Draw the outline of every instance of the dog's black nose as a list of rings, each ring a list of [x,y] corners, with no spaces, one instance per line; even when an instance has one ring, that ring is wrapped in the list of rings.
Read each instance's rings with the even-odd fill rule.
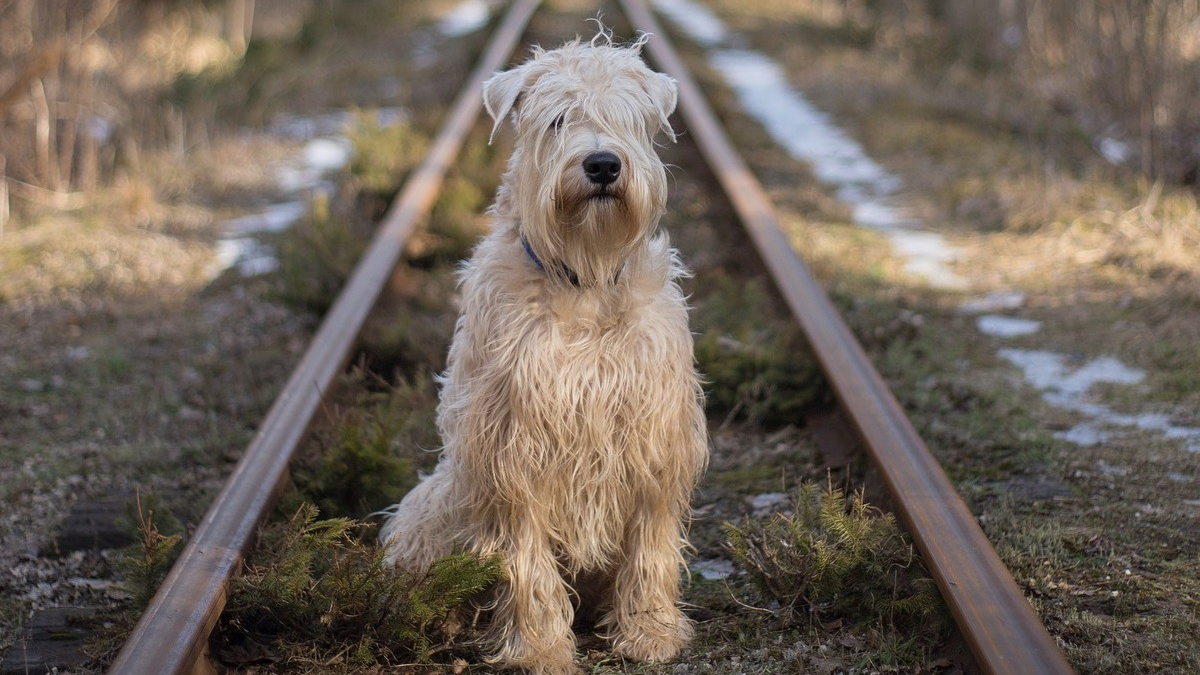
[[[587,177],[591,182],[601,185],[607,185],[616,181],[621,171],[621,161],[616,155],[610,152],[595,152],[586,156],[583,161],[583,168]]]

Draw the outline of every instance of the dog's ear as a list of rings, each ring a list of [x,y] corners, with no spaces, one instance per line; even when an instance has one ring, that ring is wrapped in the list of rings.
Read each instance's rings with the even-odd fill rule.
[[[673,142],[677,139],[669,121],[669,117],[676,107],[678,96],[678,89],[676,80],[662,73],[651,71],[647,89],[650,94],[658,113],[659,129]]]
[[[490,144],[496,132],[515,106],[521,93],[525,86],[527,75],[527,68],[522,66],[496,73],[483,84],[483,96],[485,108],[494,121],[493,128],[489,140]]]

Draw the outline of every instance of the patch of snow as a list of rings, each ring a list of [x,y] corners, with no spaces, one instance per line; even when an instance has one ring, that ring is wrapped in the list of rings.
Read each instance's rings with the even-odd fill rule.
[[[756,513],[768,512],[778,510],[782,507],[790,504],[790,498],[788,494],[775,492],[776,493],[765,493],[745,498],[746,501]]]
[[[267,129],[267,133],[287,139],[298,140],[307,140],[320,136],[328,136],[340,133],[352,120],[352,112],[344,110],[309,116],[279,115]]]
[[[247,238],[226,238],[217,241],[214,260],[209,271],[209,277],[214,278],[237,263],[242,256],[243,251],[246,250],[251,239]]]
[[[1020,26],[1014,22],[1010,22],[1005,25],[1002,34],[1002,40],[1005,45],[1010,48],[1015,48],[1021,45],[1024,38],[1024,34]]]
[[[731,561],[727,559],[706,559],[702,560],[696,560],[689,565],[689,569],[693,572],[699,574],[703,579],[710,580],[719,580],[728,578],[736,573],[736,569]]]
[[[1022,370],[1027,381],[1038,389],[1061,397],[1060,403],[1066,405],[1071,400],[1081,400],[1082,395],[1092,386],[1099,383],[1130,384],[1140,383],[1146,375],[1143,371],[1126,366],[1114,357],[1105,356],[1095,359],[1072,371],[1066,364],[1068,357],[1059,353],[1041,350],[1001,349],[999,355]]]
[[[483,0],[464,0],[442,17],[438,24],[438,30],[445,37],[459,37],[476,31],[485,26],[490,17],[491,10],[487,2]]]
[[[759,122],[775,141],[795,158],[808,164],[819,181],[834,188],[838,199],[850,206],[855,224],[883,231],[899,256],[906,259],[905,270],[937,287],[956,288],[966,285],[964,280],[946,265],[958,256],[940,234],[917,229],[917,224],[893,203],[902,181],[868,156],[862,146],[792,86],[779,64],[761,52],[744,49],[716,48],[731,39],[721,20],[705,8],[688,0],[655,0],[656,7],[695,41],[709,50],[709,62],[733,90],[744,109]]]
[[[727,31],[723,23],[708,8],[686,0],[654,0],[654,5],[657,10],[666,16],[681,29],[694,41],[702,46],[710,48],[718,45],[727,39]]]
[[[1026,299],[1025,294],[1018,292],[994,292],[986,295],[968,300],[959,305],[959,311],[968,314],[975,314],[1018,309],[1025,305]]]
[[[709,62],[732,89],[745,110],[762,124],[773,140],[797,159],[808,163],[817,179],[835,188],[838,199],[851,206],[855,223],[884,232],[898,255],[906,260],[905,269],[940,288],[962,288],[967,282],[947,266],[958,255],[940,234],[921,230],[894,202],[902,182],[868,156],[862,146],[791,86],[781,66],[759,51],[720,47],[736,42],[716,15],[692,0],[653,0],[657,9],[709,52]],[[1084,399],[1089,388],[1097,383],[1137,384],[1146,377],[1142,371],[1128,367],[1111,357],[1097,358],[1074,370],[1067,367],[1065,355],[1045,351],[1005,349],[999,355],[1017,366],[1050,404],[1083,414],[1090,419],[1058,436],[1083,445],[1103,443],[1108,437],[1105,427],[1130,427],[1161,432],[1169,438],[1185,439],[1189,451],[1200,453],[1200,428],[1175,426],[1162,415],[1125,415]],[[1038,332],[1041,323],[989,314],[978,319],[979,330],[998,337],[1014,337]],[[964,303],[960,310],[967,313],[984,313],[1015,309],[1023,305],[1026,297],[1019,293],[998,293]],[[1118,164],[1128,159],[1129,147],[1114,138],[1103,138],[1098,149],[1111,162]]]
[[[280,116],[267,132],[283,138],[306,141],[300,156],[276,166],[276,180],[281,190],[291,195],[321,193],[328,193],[334,188],[325,178],[326,174],[342,169],[352,159],[353,149],[350,141],[342,132],[355,120],[355,113],[348,111],[337,111],[310,117]],[[260,232],[280,232],[289,228],[304,216],[308,208],[308,199],[299,200],[291,198],[270,205],[259,212],[228,220],[222,226],[224,237],[217,242],[215,258],[209,269],[209,278],[213,279],[236,265],[242,276],[257,276],[278,270],[279,261],[272,250],[248,236]],[[408,111],[401,108],[382,108],[375,112],[377,124],[388,126],[407,120]]]
[[[1187,451],[1200,453],[1200,428],[1174,425],[1166,415],[1154,413],[1130,414],[1120,413],[1106,405],[1088,401],[1085,396],[1092,386],[1102,383],[1130,385],[1141,383],[1145,377],[1144,371],[1130,367],[1110,355],[1096,358],[1073,370],[1067,366],[1068,357],[1059,353],[1038,350],[1000,349],[999,356],[1022,370],[1025,380],[1041,392],[1045,401],[1053,406],[1080,414],[1089,419],[1065,432],[1061,432],[1055,436],[1085,446],[1103,443],[1111,436],[1104,428],[1119,427],[1133,428],[1158,433],[1169,439],[1185,441]]]
[[[1098,150],[1102,157],[1111,164],[1119,166],[1124,164],[1130,158],[1130,152],[1127,144],[1111,137],[1103,137],[1098,144]]]
[[[77,361],[81,361],[91,357],[91,349],[86,346],[68,346],[65,351],[65,356],[68,360]]]
[[[304,148],[304,159],[305,165],[315,170],[324,172],[337,171],[344,167],[352,155],[352,147],[350,141],[343,136],[315,138],[309,141]]]
[[[226,221],[223,228],[227,236],[239,236],[259,232],[279,232],[289,228],[307,213],[307,203],[299,201],[288,201],[273,204],[261,212],[236,218]]]
[[[280,263],[272,250],[251,237],[233,237],[219,240],[217,244],[215,258],[209,270],[209,278],[215,278],[227,270],[235,266],[243,277],[259,276],[277,270]]]
[[[320,137],[335,137],[341,135],[348,126],[354,122],[356,113],[349,110],[337,110],[321,114],[301,116],[286,114],[279,115],[265,131],[269,134],[290,140],[305,141]],[[407,109],[394,107],[383,107],[375,111],[377,123],[384,126],[407,120],[409,113]]]
[[[898,179],[887,172],[866,154],[861,145],[831,121],[827,114],[819,110],[788,82],[785,73],[777,63],[761,52],[737,49],[716,51],[710,54],[710,62],[735,91],[744,108],[763,124],[772,137],[794,157],[811,164],[815,175],[823,182],[836,187],[847,186],[854,190],[840,193],[841,197],[856,201],[872,196],[889,194],[898,184]]]
[[[976,321],[978,330],[986,335],[997,337],[1016,337],[1036,334],[1041,328],[1041,322],[1013,317],[989,314],[978,317]]]
[[[98,115],[93,115],[86,119],[84,125],[85,133],[99,144],[104,144],[108,142],[112,139],[115,127],[113,123],[105,117]]]
[[[1091,423],[1081,423],[1066,431],[1054,433],[1054,437],[1084,447],[1092,447],[1106,442],[1112,436]]]
[[[946,243],[945,239],[939,234],[929,231],[899,228],[883,229],[895,251],[906,260],[904,268],[910,274],[923,278],[934,286],[942,288],[963,288],[966,284],[966,280],[951,270],[947,264],[959,257],[958,253]]]
[[[260,276],[279,270],[280,262],[271,248],[255,242],[254,247],[237,262],[238,272],[244,277]]]

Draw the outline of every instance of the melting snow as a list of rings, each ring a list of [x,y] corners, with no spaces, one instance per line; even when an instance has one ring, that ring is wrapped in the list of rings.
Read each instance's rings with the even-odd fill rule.
[[[1128,145],[1116,139],[1109,137],[1104,137],[1099,142],[1098,149],[1100,153],[1109,163],[1119,166],[1125,164],[1128,160],[1131,154]]]
[[[236,236],[259,232],[279,232],[287,229],[303,216],[307,210],[307,203],[300,201],[289,201],[273,204],[263,211],[232,219],[225,222],[224,229],[227,236]]]
[[[325,176],[344,168],[353,156],[352,143],[342,132],[361,115],[347,109],[327,113],[305,117],[282,115],[267,129],[267,134],[306,143],[298,156],[276,167],[276,181],[280,189],[289,195],[287,199],[270,205],[258,212],[231,219],[222,224],[223,238],[218,241],[215,259],[209,270],[210,278],[215,278],[235,265],[242,276],[257,276],[278,270],[279,262],[272,249],[249,236],[261,232],[280,232],[289,228],[305,215],[311,195],[331,192],[333,187]],[[376,124],[387,126],[405,121],[409,113],[401,108],[382,108],[374,112]]]
[[[959,307],[959,311],[969,314],[973,314],[1018,309],[1025,304],[1026,296],[1019,292],[995,292],[963,302]]]
[[[790,499],[789,495],[782,493],[765,493],[745,498],[746,501],[756,513],[764,513],[778,510],[790,503]]]
[[[976,319],[978,329],[984,334],[996,337],[1015,337],[1029,335],[1036,333],[1041,329],[1041,322],[1037,321],[997,315],[983,315]]]
[[[696,42],[705,47],[714,47],[727,40],[727,31],[721,20],[705,7],[686,0],[654,0],[655,7],[683,29]]]
[[[698,574],[703,578],[707,580],[719,580],[727,578],[735,574],[736,570],[732,562],[726,559],[707,559],[693,561],[689,566],[690,570]]]
[[[1049,396],[1060,398],[1064,402],[1080,398],[1092,386],[1099,383],[1136,384],[1144,380],[1144,372],[1126,366],[1115,358],[1106,356],[1091,361],[1073,371],[1066,365],[1067,357],[1059,353],[1037,350],[1001,349],[998,355],[1023,370],[1027,381],[1040,390],[1047,392]]]
[[[328,138],[315,138],[308,142],[304,150],[304,161],[305,165],[318,171],[334,171],[342,169],[350,159],[352,152],[351,142],[343,136]]]
[[[855,223],[884,232],[897,254],[906,260],[906,269],[943,288],[961,288],[966,281],[947,266],[958,254],[938,233],[920,230],[894,202],[902,181],[870,158],[858,143],[789,84],[783,69],[766,55],[753,50],[726,48],[737,40],[711,11],[689,0],[654,0],[655,7],[709,52],[709,61],[733,90],[746,111],[761,123],[775,141],[795,158],[808,163],[819,180],[835,188],[838,198],[852,207]],[[1136,384],[1144,380],[1144,373],[1110,357],[1100,357],[1074,369],[1067,367],[1067,356],[1047,351],[1003,349],[999,355],[1023,370],[1026,379],[1053,405],[1079,413],[1089,419],[1058,436],[1086,446],[1106,441],[1111,427],[1130,427],[1161,432],[1167,437],[1185,440],[1190,451],[1200,453],[1200,428],[1174,426],[1165,416],[1154,414],[1127,415],[1085,400],[1086,393],[1095,383]],[[1042,328],[1039,322],[986,313],[1020,308],[1025,302],[1024,294],[996,293],[964,303],[959,309],[965,313],[985,314],[977,319],[978,330],[997,337],[1014,337],[1033,334]],[[1113,138],[1101,141],[1101,151],[1114,164],[1124,160],[1128,148]]]
[[[438,25],[438,31],[447,37],[459,37],[477,31],[486,24],[490,16],[490,8],[484,0],[465,0],[443,16]]]
[[[1170,439],[1183,440],[1190,452],[1200,452],[1200,428],[1174,425],[1167,416],[1155,413],[1127,414],[1117,412],[1107,405],[1091,402],[1086,399],[1087,392],[1094,384],[1105,383],[1131,385],[1141,383],[1146,375],[1143,371],[1127,366],[1114,357],[1107,356],[1096,358],[1073,370],[1067,366],[1067,357],[1059,353],[1035,350],[1001,349],[999,355],[1022,370],[1026,381],[1043,393],[1043,399],[1053,406],[1078,413],[1088,419],[1068,430],[1058,433],[1057,437],[1085,446],[1103,443],[1111,437],[1110,427],[1124,427],[1156,432]]]
[[[759,121],[776,142],[795,158],[809,164],[817,179],[834,188],[839,199],[852,207],[854,223],[884,232],[897,254],[906,260],[906,270],[936,286],[954,288],[965,285],[965,280],[950,270],[947,264],[958,256],[940,234],[920,230],[893,201],[902,181],[870,158],[858,143],[791,85],[780,65],[761,52],[751,50],[718,48],[732,39],[718,18],[706,9],[688,0],[655,0],[656,7],[698,43],[710,49],[709,61],[734,91],[745,110]]]
[[[345,110],[310,117],[283,116],[267,130],[269,134],[306,142],[300,155],[276,168],[276,182],[290,198],[271,204],[260,211],[228,220],[222,224],[223,238],[218,241],[214,261],[209,270],[210,278],[215,278],[225,271],[236,266],[240,274],[247,277],[270,273],[278,269],[279,262],[271,248],[250,236],[256,233],[285,231],[307,213],[309,197],[315,193],[328,193],[333,187],[326,179],[327,174],[342,169],[352,157],[352,143],[340,132],[354,120],[354,113]],[[387,125],[403,119],[406,113],[399,109],[384,109],[377,112],[377,123]],[[295,199],[302,194],[305,199]]]

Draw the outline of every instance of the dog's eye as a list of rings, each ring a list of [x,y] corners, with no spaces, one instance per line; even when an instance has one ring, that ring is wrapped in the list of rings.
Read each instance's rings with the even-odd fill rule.
[[[565,119],[565,115],[559,115],[552,123],[550,126],[551,130],[556,132],[561,129]]]

